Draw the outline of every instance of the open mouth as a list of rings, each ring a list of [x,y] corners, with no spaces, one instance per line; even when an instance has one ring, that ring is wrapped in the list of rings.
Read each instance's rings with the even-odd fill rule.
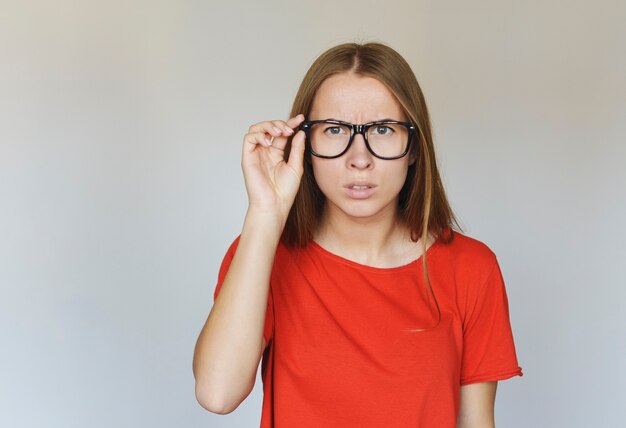
[[[372,196],[375,192],[376,185],[371,184],[349,184],[344,186],[347,196],[353,199],[366,199]]]

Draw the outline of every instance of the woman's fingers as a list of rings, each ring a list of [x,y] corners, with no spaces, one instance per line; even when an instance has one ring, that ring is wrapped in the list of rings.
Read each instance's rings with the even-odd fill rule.
[[[301,176],[303,173],[303,164],[305,144],[305,136],[304,132],[300,130],[295,135],[292,140],[292,144],[287,163],[289,166]]]
[[[301,114],[285,122],[281,121],[266,121],[251,126],[248,133],[244,137],[242,166],[250,203],[264,205],[273,204],[272,207],[283,211],[287,203],[292,204],[303,173],[303,163],[305,140],[305,135],[303,131],[293,131],[305,119]],[[284,150],[288,140],[292,137],[292,148],[287,163],[284,159]]]
[[[273,136],[279,136],[284,133],[290,135],[293,130],[285,124],[287,122],[277,121],[266,121],[251,126],[249,129],[249,133],[260,132],[265,132]]]
[[[267,121],[260,122],[251,126],[248,133],[243,140],[253,145],[259,144],[265,147],[273,147],[279,150],[284,150],[288,140],[294,133],[294,128],[297,128],[304,119],[304,115],[300,114],[285,122],[281,120]],[[250,151],[254,147],[248,147]]]
[[[300,114],[286,121],[278,120],[260,122],[249,127],[249,131],[250,133],[263,131],[275,137],[281,136],[290,136],[294,133],[294,129],[304,120],[304,115]]]
[[[294,129],[300,125],[304,120],[304,116],[303,114],[299,114],[294,117],[289,119],[286,124],[291,128]]]
[[[247,134],[244,138],[245,141],[254,145],[259,144],[265,146],[270,146],[271,144],[271,139],[267,137],[265,133],[263,132],[258,132],[254,133]]]
[[[284,150],[287,144],[289,138],[294,134],[295,130],[300,124],[304,119],[304,115],[300,114],[295,117],[290,119],[286,122],[284,126],[288,131],[286,136],[281,136],[274,139],[273,143],[273,147],[280,150]]]
[[[287,138],[293,134],[293,130],[286,131],[279,129],[269,121],[250,128],[250,132],[244,136],[244,141],[253,145],[259,144],[265,147],[269,147],[273,145],[277,148],[284,149],[284,143],[287,139]],[[280,142],[282,144],[275,144]]]
[[[244,145],[243,149],[244,153],[250,153],[255,150],[256,146],[259,145],[263,147],[271,147],[272,143],[271,138],[267,136],[264,132],[255,132],[253,133],[249,133],[244,136]]]

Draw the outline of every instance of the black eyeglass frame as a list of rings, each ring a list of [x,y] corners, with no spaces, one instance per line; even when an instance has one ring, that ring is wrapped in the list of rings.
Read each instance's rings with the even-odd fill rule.
[[[417,130],[417,128],[413,123],[400,121],[387,120],[372,122],[364,124],[353,124],[346,122],[329,119],[324,120],[303,121],[299,128],[304,131],[306,138],[306,147],[311,154],[317,157],[327,159],[332,159],[340,157],[348,151],[354,141],[354,137],[357,133],[362,135],[367,149],[372,155],[380,159],[387,160],[393,160],[405,157],[410,148],[413,137]],[[405,126],[408,131],[408,140],[406,149],[402,154],[392,157],[385,157],[377,155],[372,149],[367,138],[367,132],[371,126],[384,125],[386,124],[395,124]],[[313,150],[310,140],[310,131],[312,126],[319,123],[326,123],[346,126],[350,128],[350,134],[349,141],[346,147],[340,154],[332,156],[321,155]]]

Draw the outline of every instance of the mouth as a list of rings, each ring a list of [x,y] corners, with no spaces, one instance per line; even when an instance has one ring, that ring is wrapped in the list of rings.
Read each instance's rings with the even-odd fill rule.
[[[348,197],[355,199],[366,199],[373,195],[375,191],[376,185],[369,183],[350,183],[344,186],[343,186]]]
[[[369,189],[375,187],[371,185],[349,185],[345,187],[353,190],[364,190]]]

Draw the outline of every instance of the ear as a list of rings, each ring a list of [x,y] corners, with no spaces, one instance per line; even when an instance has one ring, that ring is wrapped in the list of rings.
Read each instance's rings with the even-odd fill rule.
[[[415,152],[414,151],[410,151],[409,154],[409,166],[413,165],[415,162],[417,158],[417,156]]]

